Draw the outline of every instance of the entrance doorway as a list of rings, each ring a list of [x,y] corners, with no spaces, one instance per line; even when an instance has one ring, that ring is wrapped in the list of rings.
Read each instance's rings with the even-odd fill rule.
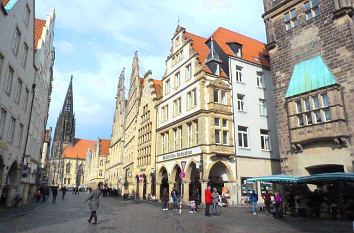
[[[164,188],[165,189],[167,189],[167,193],[169,194],[169,188],[168,179],[168,175],[167,170],[163,167],[162,167],[159,174],[160,174],[161,179],[160,192],[160,198],[159,196],[160,200],[161,200]]]
[[[182,193],[181,187],[182,181],[182,179],[180,178],[181,168],[177,165],[175,165],[175,166],[172,173],[173,174],[172,179],[174,176],[174,187],[177,192],[180,197]]]
[[[228,175],[228,168],[221,162],[216,162],[212,167],[210,170],[208,180],[209,178],[208,186],[211,186],[212,190],[214,188],[216,188],[219,193],[222,193],[222,188],[223,188],[225,183],[227,183],[229,178]]]
[[[189,166],[187,170],[187,175],[190,174],[189,177],[190,177],[189,192],[189,200],[193,200],[195,195],[195,191],[199,193],[199,197],[201,197],[201,188],[200,177],[200,173],[199,169],[196,168],[196,165],[193,161]]]

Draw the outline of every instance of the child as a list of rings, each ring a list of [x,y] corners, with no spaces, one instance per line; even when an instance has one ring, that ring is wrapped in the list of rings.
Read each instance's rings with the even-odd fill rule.
[[[196,210],[196,206],[195,201],[190,201],[190,206],[191,208],[190,213],[197,213]]]

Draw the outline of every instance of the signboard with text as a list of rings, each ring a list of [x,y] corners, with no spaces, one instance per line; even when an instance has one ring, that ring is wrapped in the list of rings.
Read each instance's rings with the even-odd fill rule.
[[[201,148],[199,147],[194,147],[189,149],[183,150],[176,152],[165,154],[157,157],[157,162],[161,162],[176,159],[191,156],[196,154],[200,154],[201,152]]]

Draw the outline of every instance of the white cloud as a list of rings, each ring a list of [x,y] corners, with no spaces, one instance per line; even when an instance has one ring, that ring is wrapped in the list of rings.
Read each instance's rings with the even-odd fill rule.
[[[75,52],[74,49],[74,45],[71,43],[65,40],[62,40],[60,41],[56,43],[55,42],[56,51],[57,53],[65,55],[70,55],[74,53]]]

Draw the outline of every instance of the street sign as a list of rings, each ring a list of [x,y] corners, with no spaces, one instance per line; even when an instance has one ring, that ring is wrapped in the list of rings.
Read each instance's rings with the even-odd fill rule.
[[[185,174],[186,175],[184,171],[182,171],[179,175],[179,176],[181,179],[185,178]]]
[[[182,171],[186,170],[185,169],[186,163],[186,161],[181,161]]]

